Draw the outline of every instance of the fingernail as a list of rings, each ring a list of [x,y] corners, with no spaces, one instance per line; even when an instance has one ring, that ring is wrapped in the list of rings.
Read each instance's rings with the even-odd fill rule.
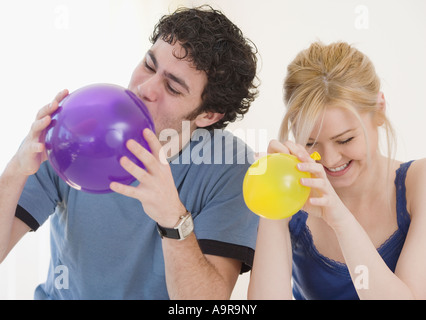
[[[149,135],[153,135],[153,133],[149,128],[145,128],[143,131],[144,134]]]
[[[130,138],[127,142],[127,147],[130,149],[134,147],[135,145],[135,140],[131,139]]]

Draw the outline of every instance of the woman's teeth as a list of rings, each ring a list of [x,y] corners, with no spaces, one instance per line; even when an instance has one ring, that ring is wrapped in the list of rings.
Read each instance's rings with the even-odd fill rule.
[[[350,162],[347,163],[341,166],[334,168],[329,168],[327,167],[328,170],[332,172],[338,172],[343,170],[348,166]]]

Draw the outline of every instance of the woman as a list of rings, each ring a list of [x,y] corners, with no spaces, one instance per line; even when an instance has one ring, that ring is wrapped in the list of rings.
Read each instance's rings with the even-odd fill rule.
[[[392,128],[385,114],[386,104],[384,96],[380,91],[380,81],[370,60],[362,53],[345,43],[336,43],[329,45],[314,43],[307,50],[301,51],[289,66],[284,85],[285,104],[289,107],[280,129],[280,141],[271,141],[268,151],[294,154],[302,161],[297,169],[312,173],[312,178],[300,180],[302,184],[311,188],[311,195],[303,209],[293,216],[284,220],[269,220],[262,218],[259,227],[255,258],[248,296],[253,299],[385,299],[425,299],[426,293],[426,159],[401,164],[392,158]],[[388,155],[383,155],[379,149],[379,132],[383,127],[388,139]],[[316,150],[323,158],[315,162],[308,155]],[[296,143],[289,141],[290,134]]]

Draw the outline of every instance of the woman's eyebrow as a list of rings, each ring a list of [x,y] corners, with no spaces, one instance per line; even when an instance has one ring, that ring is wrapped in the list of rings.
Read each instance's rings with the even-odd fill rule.
[[[349,129],[345,131],[334,136],[330,138],[330,140],[334,140],[350,132],[355,131],[355,129]],[[311,141],[315,141],[316,139],[310,137],[308,140]]]
[[[355,130],[356,129],[349,129],[341,133],[330,138],[330,140],[334,140],[346,134],[347,133],[348,133]]]

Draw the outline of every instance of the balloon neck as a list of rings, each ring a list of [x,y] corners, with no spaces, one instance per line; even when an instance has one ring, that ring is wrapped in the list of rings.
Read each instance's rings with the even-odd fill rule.
[[[321,155],[317,152],[315,152],[310,155],[310,156],[313,160],[317,161],[321,160]]]

